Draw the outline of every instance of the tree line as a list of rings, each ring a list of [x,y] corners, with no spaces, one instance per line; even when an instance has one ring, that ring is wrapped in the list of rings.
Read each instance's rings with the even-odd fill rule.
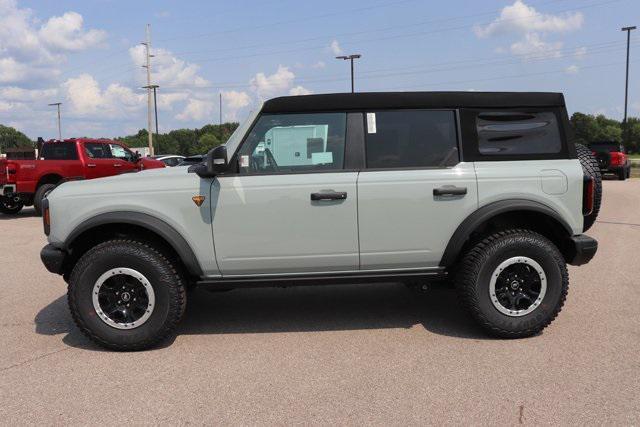
[[[205,153],[215,146],[225,143],[239,124],[234,122],[219,125],[207,124],[201,128],[191,129],[179,129],[153,136],[156,154],[177,154],[186,156]],[[571,116],[570,120],[574,133],[576,142],[588,145],[593,142],[600,141],[608,141],[623,142],[624,129],[621,122],[602,115],[593,115],[576,112]],[[0,152],[4,152],[4,149],[14,147],[33,147],[34,143],[24,134],[11,127],[0,125]],[[626,145],[627,150],[632,153],[640,153],[640,118],[634,117],[628,119],[629,133],[629,141]],[[115,138],[130,147],[146,147],[148,143],[146,129],[141,129],[138,134]]]

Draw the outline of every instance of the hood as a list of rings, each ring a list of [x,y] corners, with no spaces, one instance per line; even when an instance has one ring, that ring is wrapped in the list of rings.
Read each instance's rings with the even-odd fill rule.
[[[196,185],[201,179],[198,175],[188,172],[188,167],[177,167],[173,168],[164,168],[150,169],[135,173],[129,173],[108,177],[89,180],[70,181],[60,185],[48,196],[53,199],[71,196],[93,195],[98,194],[106,196],[127,193],[133,193],[153,191],[165,191],[178,190]]]

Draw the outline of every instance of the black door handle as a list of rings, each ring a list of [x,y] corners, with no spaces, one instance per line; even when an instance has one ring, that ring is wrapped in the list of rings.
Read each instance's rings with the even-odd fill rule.
[[[433,196],[458,195],[467,195],[467,187],[458,187],[451,185],[447,185],[442,187],[436,188],[433,189]]]
[[[330,200],[345,200],[347,197],[347,192],[342,192],[329,191],[325,192],[311,193],[311,201]]]

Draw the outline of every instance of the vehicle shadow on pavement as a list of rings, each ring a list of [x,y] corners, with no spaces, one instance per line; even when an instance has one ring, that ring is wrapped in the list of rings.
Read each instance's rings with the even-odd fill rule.
[[[17,213],[12,215],[0,214],[0,221],[6,221],[18,219],[23,218],[30,218],[37,217],[36,213],[34,209],[25,209]]]
[[[364,285],[349,285],[266,289],[239,289],[227,292],[211,292],[204,289],[199,289],[189,294],[186,315],[177,331],[178,335],[232,334],[250,333],[308,332],[400,328],[410,328],[418,325],[435,334],[470,339],[490,339],[460,307],[454,290],[437,286],[423,294],[415,292],[400,284],[368,284]],[[41,310],[35,319],[37,333],[45,335],[66,334],[62,341],[69,346],[92,350],[100,350],[77,329],[68,311],[66,296],[62,296]],[[171,345],[172,339],[158,347],[162,348]]]

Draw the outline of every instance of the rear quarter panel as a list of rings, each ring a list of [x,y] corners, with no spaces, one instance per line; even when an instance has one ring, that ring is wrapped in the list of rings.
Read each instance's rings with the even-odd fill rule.
[[[535,201],[545,205],[557,212],[567,223],[571,228],[574,234],[581,234],[583,229],[582,202],[583,180],[583,171],[578,159],[560,159],[556,160],[489,161],[476,161],[475,166],[477,179],[479,208],[497,201],[512,199],[525,199]]]

